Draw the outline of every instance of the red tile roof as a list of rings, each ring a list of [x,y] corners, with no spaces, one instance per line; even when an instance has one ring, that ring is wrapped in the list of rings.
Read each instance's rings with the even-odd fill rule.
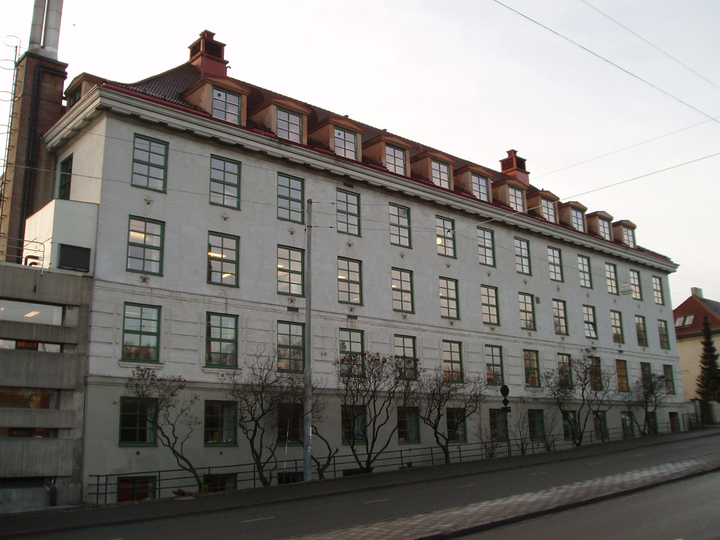
[[[690,315],[694,316],[692,323],[688,325],[675,328],[677,339],[696,337],[702,335],[703,322],[706,316],[713,334],[720,333],[720,302],[715,301],[694,296],[690,296],[681,304],[673,310],[674,319],[676,320],[680,317],[685,317]]]

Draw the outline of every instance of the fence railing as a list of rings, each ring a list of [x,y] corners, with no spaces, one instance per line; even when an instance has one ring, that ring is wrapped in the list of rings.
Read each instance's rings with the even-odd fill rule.
[[[45,244],[35,241],[27,241],[20,238],[16,238],[0,235],[0,261],[43,268],[45,257]]]

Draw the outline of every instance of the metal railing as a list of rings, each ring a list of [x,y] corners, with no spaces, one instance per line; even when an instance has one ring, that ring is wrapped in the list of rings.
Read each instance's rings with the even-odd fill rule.
[[[35,241],[27,241],[23,239],[10,237],[4,235],[0,235],[0,261],[34,267],[43,268],[45,259],[45,244]]]

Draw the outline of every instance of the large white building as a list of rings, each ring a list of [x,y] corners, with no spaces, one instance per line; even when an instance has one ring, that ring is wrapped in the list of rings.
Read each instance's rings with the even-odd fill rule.
[[[337,384],[333,362],[346,352],[368,351],[417,357],[423,367],[488,377],[491,395],[466,428],[467,441],[477,440],[477,425],[487,424],[500,406],[499,385],[507,384],[512,401],[527,397],[533,410],[549,410],[540,375],[590,348],[605,369],[616,371],[617,385],[628,388],[645,368],[668,377],[673,393],[656,418],[677,428],[683,400],[667,279],[677,266],[668,258],[637,245],[635,224],[557,197],[530,184],[524,160],[512,149],[497,171],[227,76],[222,44],[206,31],[190,48],[190,62],[135,84],[122,84],[83,74],[66,87],[67,110],[43,137],[44,148],[54,160],[53,200],[27,219],[24,237],[46,246],[41,265],[48,272],[80,273],[92,279],[89,313],[82,468],[85,498],[89,500],[96,474],[126,477],[122,489],[142,497],[152,486],[153,471],[176,467],[170,452],[155,443],[142,424],[142,414],[125,393],[125,382],[137,365],[153,366],[161,374],[182,375],[202,398],[195,413],[204,421],[187,449],[197,467],[218,466],[251,461],[247,445],[238,432],[214,440],[207,426],[223,425],[234,413],[224,385],[228,371],[243,367],[259,350],[277,354],[278,370],[303,371],[307,285],[312,280],[312,359],[314,372],[332,388]],[[432,435],[406,417],[390,449],[433,445]],[[320,429],[336,447],[343,448],[340,404],[332,401]],[[621,426],[622,407],[616,406],[605,415],[609,428]],[[306,272],[308,234],[312,235],[312,274]],[[312,230],[308,231],[308,200],[312,201]],[[300,458],[302,449],[295,445],[287,455]]]

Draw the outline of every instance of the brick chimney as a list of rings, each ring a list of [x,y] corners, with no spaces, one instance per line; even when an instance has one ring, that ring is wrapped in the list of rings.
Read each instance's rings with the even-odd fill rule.
[[[529,174],[525,167],[526,160],[518,156],[516,150],[512,149],[512,150],[507,151],[508,157],[500,160],[501,166],[501,171],[508,176],[516,180],[529,187]]]
[[[691,290],[691,295],[700,299],[704,298],[703,297],[703,292],[702,288],[692,287]]]
[[[190,63],[200,69],[202,76],[226,76],[228,61],[224,59],[224,50],[225,44],[214,40],[214,33],[206,30],[200,34],[200,38],[189,47],[190,51]]]

